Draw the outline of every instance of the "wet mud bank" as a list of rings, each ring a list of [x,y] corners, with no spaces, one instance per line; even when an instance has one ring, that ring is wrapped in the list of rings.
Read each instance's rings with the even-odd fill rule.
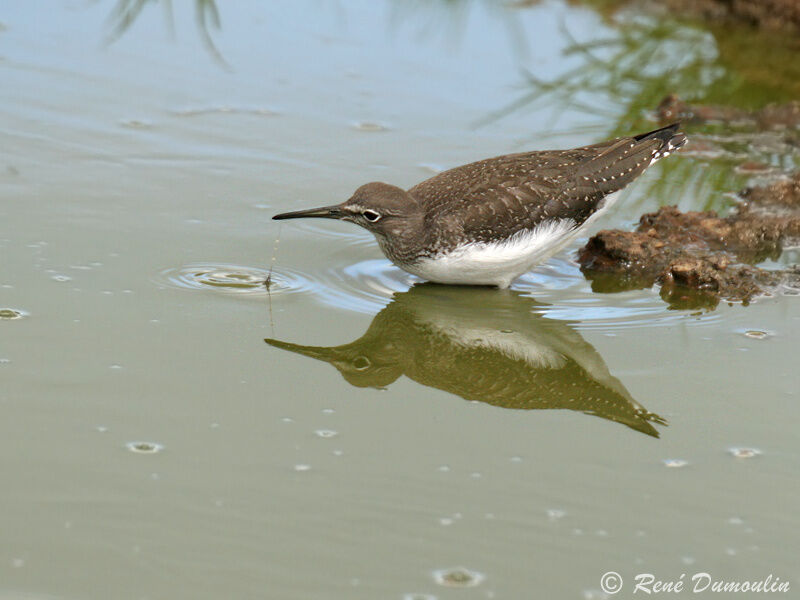
[[[751,111],[729,106],[696,104],[691,104],[684,101],[675,94],[669,94],[662,100],[656,110],[659,121],[664,124],[679,121],[685,124],[702,124],[716,122],[747,127],[754,127],[758,130],[778,130],[796,128],[800,127],[800,101],[795,101],[784,103],[771,103],[757,110]]]
[[[800,31],[800,0],[667,0],[666,4],[672,12],[683,15],[689,15],[705,19],[709,21],[745,24],[767,31]]]
[[[769,270],[756,266],[760,262],[779,257],[784,248],[795,246],[800,240],[800,171],[791,176],[768,185],[749,188],[740,193],[742,200],[733,214],[724,218],[713,211],[681,213],[676,207],[664,207],[656,212],[643,215],[635,231],[605,230],[592,237],[579,252],[578,259],[584,276],[592,282],[592,289],[597,292],[614,292],[660,285],[662,298],[674,308],[714,308],[720,300],[747,303],[758,297],[779,294],[800,295],[800,266],[782,270]]]

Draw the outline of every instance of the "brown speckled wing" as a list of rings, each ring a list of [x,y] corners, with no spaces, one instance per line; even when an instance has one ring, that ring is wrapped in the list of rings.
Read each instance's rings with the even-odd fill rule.
[[[637,177],[656,159],[680,146],[685,140],[674,125],[633,137],[621,138],[586,147],[560,151],[541,151],[506,155],[469,164],[446,171],[411,188],[409,192],[425,206],[430,227],[479,241],[489,241],[535,227],[547,219],[572,219],[578,227],[602,206],[601,200],[607,195],[620,190]]]

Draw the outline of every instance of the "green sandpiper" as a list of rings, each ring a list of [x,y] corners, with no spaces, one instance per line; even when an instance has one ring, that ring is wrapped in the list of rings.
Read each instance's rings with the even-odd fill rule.
[[[374,234],[382,251],[393,263],[406,271],[429,281],[448,284],[489,285],[505,288],[516,278],[554,255],[611,207],[617,193],[640,175],[651,165],[684,145],[688,138],[678,131],[679,122],[653,131],[569,150],[535,151],[498,156],[444,171],[407,190],[386,183],[374,182],[359,187],[350,199],[337,205],[277,214],[272,219],[313,217],[339,219],[357,224]]]

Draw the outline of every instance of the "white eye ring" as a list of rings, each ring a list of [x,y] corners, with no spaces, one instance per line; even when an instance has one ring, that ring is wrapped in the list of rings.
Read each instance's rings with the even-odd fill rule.
[[[381,216],[378,212],[368,209],[363,211],[363,215],[366,220],[370,222],[375,222],[379,220]]]

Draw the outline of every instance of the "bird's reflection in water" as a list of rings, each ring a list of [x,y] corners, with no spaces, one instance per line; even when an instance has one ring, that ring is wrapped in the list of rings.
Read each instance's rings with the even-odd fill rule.
[[[264,340],[270,345],[331,363],[350,384],[360,387],[387,387],[403,374],[421,384],[447,391],[468,400],[475,400],[510,409],[569,409],[608,419],[657,438],[659,434],[651,423],[667,424],[660,416],[649,412],[634,400],[618,379],[611,375],[600,355],[568,322],[548,319],[534,312],[539,303],[514,291],[422,284],[395,295],[390,303],[376,315],[365,334],[352,343],[331,347],[304,346],[273,339]]]

